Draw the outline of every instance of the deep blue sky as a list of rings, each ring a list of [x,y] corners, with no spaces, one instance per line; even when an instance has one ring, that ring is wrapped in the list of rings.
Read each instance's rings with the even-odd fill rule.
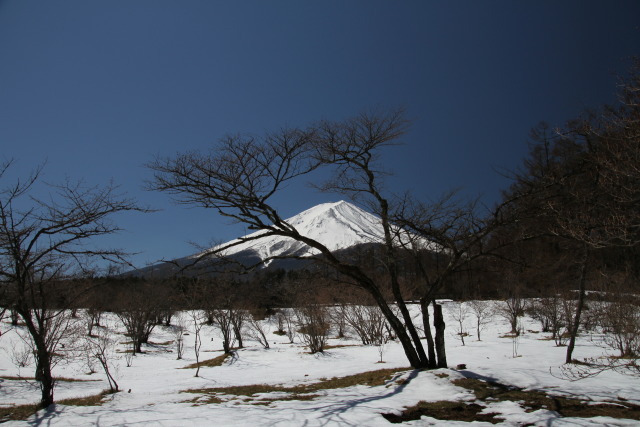
[[[205,148],[225,134],[241,132],[260,133],[286,125],[304,126],[320,119],[343,119],[369,108],[405,107],[414,124],[403,145],[385,153],[384,164],[396,175],[388,182],[389,191],[413,191],[423,198],[435,197],[454,187],[463,187],[466,194],[482,194],[490,203],[508,183],[494,168],[515,168],[527,150],[528,131],[542,120],[558,125],[586,109],[615,101],[615,75],[627,71],[630,56],[640,54],[640,1],[443,1],[161,1],[62,1],[0,0],[0,160],[13,158],[25,172],[46,159],[45,179],[55,183],[67,176],[100,185],[112,178],[132,197],[162,212],[119,217],[119,224],[128,230],[108,243],[141,253],[132,259],[138,264],[186,255],[195,251],[187,242],[225,241],[245,232],[242,226],[229,224],[212,212],[172,205],[166,195],[143,191],[143,181],[151,176],[143,166],[157,155],[170,156],[180,151]],[[321,202],[338,200],[339,196],[319,194],[302,187],[292,187],[277,200],[286,217]]]

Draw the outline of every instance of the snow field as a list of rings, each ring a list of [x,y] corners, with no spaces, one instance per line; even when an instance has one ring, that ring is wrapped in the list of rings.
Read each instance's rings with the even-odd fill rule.
[[[452,385],[450,380],[468,375],[491,379],[506,384],[592,401],[625,399],[640,404],[640,380],[610,370],[592,378],[571,382],[561,378],[559,368],[564,361],[565,349],[544,338],[536,321],[524,318],[524,335],[518,339],[515,358],[513,339],[503,337],[509,330],[508,322],[496,316],[483,332],[483,341],[476,341],[473,315],[466,317],[469,335],[464,347],[456,335],[451,312],[455,303],[443,302],[447,319],[447,352],[449,367],[465,363],[467,370],[407,371],[400,373],[385,385],[372,387],[364,385],[314,392],[320,396],[310,400],[283,400],[258,404],[257,398],[282,398],[284,393],[268,393],[252,398],[240,396],[224,396],[221,403],[197,404],[198,394],[183,392],[189,389],[265,384],[290,386],[380,369],[408,367],[401,345],[392,341],[386,345],[381,364],[377,346],[361,346],[355,336],[327,341],[333,347],[322,354],[309,354],[299,339],[290,345],[286,336],[272,334],[276,327],[275,319],[266,319],[271,349],[265,349],[247,336],[244,349],[240,349],[220,367],[201,367],[199,378],[194,377],[195,369],[180,369],[195,362],[193,333],[185,337],[186,347],[182,360],[176,360],[175,345],[166,343],[174,338],[169,327],[157,326],[150,337],[151,344],[144,346],[145,353],[134,356],[131,367],[127,367],[122,351],[129,347],[121,324],[114,315],[106,315],[104,323],[106,329],[117,341],[117,351],[111,361],[122,392],[108,396],[103,406],[68,406],[58,404],[49,412],[41,411],[26,421],[10,421],[6,425],[24,426],[39,423],[58,426],[117,425],[191,426],[196,425],[243,426],[258,425],[291,426],[350,425],[367,426],[390,425],[381,413],[396,413],[420,401],[461,400],[472,402],[475,398],[471,391]],[[484,411],[504,414],[504,425],[519,425],[530,423],[537,425],[637,425],[637,421],[603,418],[561,418],[549,409],[527,412],[515,402],[494,402]],[[55,393],[56,400],[95,394],[109,387],[100,369],[91,376],[81,356],[54,367],[54,376],[92,381],[58,383]],[[25,367],[16,366],[13,360],[25,343],[19,338],[20,328],[6,331],[0,338],[0,377],[33,376],[33,362]],[[0,385],[0,407],[39,401],[39,387],[32,381],[2,379]],[[200,361],[222,355],[221,337],[215,326],[204,326]],[[575,352],[577,358],[601,356],[605,350],[594,343],[599,337],[580,336]],[[468,425],[462,422],[448,422],[425,417],[405,425]],[[412,312],[418,320],[418,310]]]

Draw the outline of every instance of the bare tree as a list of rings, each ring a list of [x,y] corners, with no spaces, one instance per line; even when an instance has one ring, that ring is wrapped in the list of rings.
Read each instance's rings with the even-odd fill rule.
[[[149,337],[156,325],[157,313],[157,307],[148,291],[144,292],[140,290],[133,289],[129,289],[123,296],[124,301],[121,302],[120,307],[116,313],[123,324],[127,332],[127,336],[131,339],[133,355],[142,352],[142,344],[148,342]]]
[[[403,347],[410,364],[417,368],[428,367],[429,363],[411,316],[405,304],[398,280],[396,254],[388,200],[382,195],[381,171],[377,166],[378,153],[383,148],[393,144],[408,128],[400,110],[385,114],[365,114],[340,122],[323,122],[309,129],[284,129],[260,139],[243,136],[230,136],[207,155],[192,152],[169,159],[159,159],[149,165],[156,173],[150,188],[171,193],[179,203],[213,209],[222,215],[245,224],[252,229],[264,231],[256,235],[234,241],[230,246],[274,235],[292,238],[318,251],[321,260],[354,285],[368,292],[384,314]],[[321,187],[327,191],[338,191],[356,197],[366,197],[380,217],[385,236],[385,264],[389,273],[386,282],[381,284],[376,276],[353,264],[339,258],[319,242],[301,234],[293,225],[286,222],[271,203],[271,198],[289,182],[315,170],[321,167],[334,167],[333,179]],[[400,318],[394,313],[385,297],[388,288],[399,308]],[[218,252],[223,253],[228,247],[219,247]]]
[[[296,334],[294,320],[294,315],[293,311],[289,309],[283,308],[276,313],[276,319],[278,323],[278,333],[286,335],[290,343],[294,343],[295,336]]]
[[[50,355],[49,361],[51,369],[60,363],[72,357],[79,350],[83,329],[81,321],[73,317],[70,310],[58,314],[51,310],[45,313],[49,315],[46,325],[48,331],[46,345]],[[34,357],[37,366],[39,362],[37,357],[38,351],[35,341],[27,329],[26,333],[22,333],[21,337]],[[42,390],[43,385],[41,380],[36,375],[36,380],[40,382],[40,387]],[[35,374],[38,375],[38,370]]]
[[[98,361],[104,372],[108,382],[110,389],[112,393],[119,391],[119,386],[113,374],[110,362],[114,354],[114,341],[106,332],[97,336],[85,336],[85,352]]]
[[[526,306],[526,302],[522,295],[520,287],[516,285],[512,285],[511,289],[509,289],[508,296],[503,300],[498,302],[496,306],[496,313],[508,321],[510,326],[510,333],[516,336],[520,336],[522,329],[520,322],[520,318],[525,315]]]
[[[238,344],[238,348],[243,348],[243,339],[244,328],[245,322],[249,315],[245,310],[235,307],[228,309],[229,315],[235,338]]]
[[[0,279],[9,290],[13,308],[23,321],[33,341],[36,361],[36,378],[40,381],[42,392],[40,406],[46,407],[53,403],[54,382],[51,371],[55,349],[52,345],[60,331],[60,321],[70,300],[74,300],[74,289],[65,289],[68,293],[67,303],[60,304],[59,293],[68,278],[83,275],[94,258],[121,263],[125,254],[121,250],[96,248],[89,246],[90,239],[118,232],[119,228],[109,220],[115,214],[128,211],[142,211],[134,202],[121,196],[113,185],[102,187],[88,187],[82,183],[67,182],[61,185],[51,187],[51,196],[45,199],[38,199],[34,194],[41,171],[39,167],[24,181],[18,180],[0,189]],[[0,167],[0,180],[4,182],[12,163]]]
[[[531,317],[541,322],[543,332],[551,332],[551,337],[558,346],[565,345],[568,334],[568,329],[574,314],[570,307],[573,307],[573,302],[562,296],[556,293],[550,297],[542,298],[534,301],[530,304],[527,310]]]
[[[93,333],[94,327],[101,326],[100,324],[103,312],[97,308],[88,308],[85,314],[85,318],[87,326],[87,335],[92,337]]]
[[[257,341],[266,349],[270,348],[269,342],[266,334],[263,322],[262,322],[254,316],[248,314],[247,321],[249,328],[249,333],[251,337]]]
[[[345,338],[345,331],[347,324],[346,317],[346,313],[348,305],[343,301],[341,301],[329,310],[329,315],[332,322],[336,325],[338,330],[337,335],[338,338]]]
[[[492,211],[481,214],[477,201],[465,201],[458,198],[454,190],[433,201],[426,203],[415,200],[407,195],[397,206],[392,217],[396,227],[397,241],[404,249],[413,254],[424,329],[426,337],[430,364],[431,368],[447,366],[444,334],[445,326],[441,305],[436,303],[435,297],[449,282],[455,276],[469,271],[474,261],[483,257],[496,256],[502,245],[488,246],[486,241],[493,232],[508,221],[503,212],[509,201],[496,206]],[[432,336],[429,309],[429,305],[433,306],[435,337]]]
[[[179,312],[174,318],[175,323],[173,326],[172,332],[174,340],[176,346],[177,358],[178,360],[182,359],[184,351],[184,336],[186,329],[186,322],[183,314]]]
[[[477,339],[481,342],[481,332],[487,325],[491,323],[494,315],[494,308],[492,302],[483,300],[473,300],[469,302],[471,312],[472,312],[476,320]]]
[[[230,311],[225,309],[216,309],[209,311],[208,316],[213,318],[215,326],[219,329],[222,335],[223,343],[223,349],[225,353],[230,353],[234,343],[233,332],[233,328],[232,317]]]
[[[525,162],[525,170],[516,175],[516,181],[510,192],[519,194],[522,200],[529,199],[528,207],[546,220],[545,232],[572,243],[577,254],[578,273],[576,279],[578,291],[574,317],[569,328],[569,339],[565,362],[570,363],[574,360],[572,356],[584,308],[589,275],[592,271],[597,254],[607,249],[636,247],[640,239],[640,234],[637,230],[640,225],[640,151],[638,141],[640,130],[640,105],[638,101],[640,85],[640,61],[636,60],[629,77],[621,81],[618,107],[607,107],[596,113],[588,113],[551,132],[545,127],[536,130],[531,154]]]
[[[194,353],[196,360],[196,372],[194,376],[198,378],[200,368],[199,357],[202,344],[202,338],[201,334],[205,321],[205,316],[201,310],[189,310],[189,316],[193,325],[194,339]]]
[[[464,338],[468,335],[466,327],[466,320],[469,313],[469,309],[467,305],[462,302],[456,302],[451,312],[452,317],[456,323],[457,328],[456,333],[460,339],[463,346],[465,346]]]
[[[640,376],[640,365],[638,361],[640,354],[640,300],[634,290],[622,287],[618,284],[615,284],[616,289],[602,293],[601,310],[598,311],[598,322],[601,326],[603,337],[600,343],[607,351],[605,355],[583,359],[580,364],[567,364],[560,368],[562,375],[572,380],[576,380],[594,376],[609,370],[614,370],[626,375]],[[610,349],[618,354],[610,354]],[[590,309],[594,303],[589,303]]]

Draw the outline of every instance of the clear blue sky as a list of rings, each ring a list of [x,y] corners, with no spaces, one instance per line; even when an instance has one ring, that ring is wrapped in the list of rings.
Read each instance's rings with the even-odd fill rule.
[[[60,1],[0,0],[0,159],[15,159],[25,171],[46,160],[45,179],[54,183],[68,176],[100,185],[112,178],[132,197],[161,211],[153,214],[120,216],[117,221],[128,230],[107,243],[141,253],[132,259],[138,264],[186,255],[195,251],[187,242],[225,241],[245,232],[242,226],[231,225],[211,212],[172,205],[166,195],[143,191],[143,181],[151,176],[143,166],[157,155],[170,156],[180,151],[205,148],[225,134],[240,132],[260,133],[286,125],[303,126],[320,119],[343,119],[369,108],[405,107],[414,124],[403,145],[385,153],[385,165],[396,174],[389,182],[389,191],[413,191],[422,198],[435,197],[453,187],[463,187],[467,194],[482,194],[491,202],[508,183],[494,168],[515,168],[526,151],[527,132],[541,120],[559,125],[584,109],[615,101],[615,74],[627,71],[630,56],[640,54],[640,2],[636,1],[316,1],[144,1]],[[339,196],[319,194],[302,187],[292,187],[277,200],[285,217],[322,202],[337,200]]]

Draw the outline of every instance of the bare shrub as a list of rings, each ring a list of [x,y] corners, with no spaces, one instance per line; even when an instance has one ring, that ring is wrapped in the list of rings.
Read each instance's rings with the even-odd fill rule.
[[[132,306],[129,308],[118,312],[117,315],[126,329],[127,335],[131,340],[132,346],[132,354],[141,353],[142,352],[141,345],[147,342],[150,335],[155,326],[155,313],[153,310],[143,307],[136,307]]]
[[[520,317],[524,316],[526,307],[526,303],[518,290],[514,290],[504,301],[499,301],[495,310],[497,314],[505,319],[509,322],[511,328],[510,333],[518,336],[523,331],[519,321]]]
[[[238,348],[243,348],[243,340],[244,324],[248,317],[250,317],[246,310],[241,309],[236,307],[231,307],[226,311],[228,311],[230,320],[235,338],[238,344]]]
[[[328,312],[325,306],[318,304],[307,304],[295,309],[295,313],[300,334],[312,353],[323,352],[330,327]]]
[[[618,294],[616,298],[609,304],[604,314],[603,320],[605,336],[605,343],[612,348],[618,351],[620,358],[635,358],[640,356],[640,308],[639,301],[633,296],[622,294]]]
[[[379,306],[348,305],[343,307],[343,315],[346,323],[358,336],[364,345],[377,345],[384,340],[382,338],[387,336],[385,328],[386,323],[386,319]]]
[[[28,345],[28,337],[20,333],[17,333],[26,345],[21,345],[17,342],[13,342],[10,354],[11,361],[19,368],[23,368],[29,366],[33,359],[33,351],[30,345]]]
[[[333,324],[335,324],[338,330],[337,333],[337,338],[344,338],[347,325],[346,312],[348,310],[348,306],[345,302],[340,302],[335,306],[329,309],[329,315]]]
[[[127,368],[132,366],[134,353],[133,350],[124,350],[124,357]]]
[[[153,288],[143,286],[134,283],[127,291],[121,294],[116,314],[121,321],[125,328],[127,336],[131,339],[133,355],[142,352],[142,344],[148,342],[150,335],[155,327],[159,309],[159,302],[153,292]]]
[[[174,316],[174,324],[172,329],[172,333],[176,347],[177,357],[178,360],[182,359],[184,351],[184,334],[187,328],[186,325],[186,321],[182,313],[179,313]]]
[[[233,345],[233,330],[232,315],[230,310],[220,309],[215,309],[207,312],[207,317],[213,318],[213,323],[220,331],[222,335],[223,341],[223,349],[225,353],[230,353]]]
[[[565,345],[568,337],[568,328],[571,322],[572,317],[567,317],[567,315],[571,316],[570,303],[564,301],[557,293],[552,296],[535,300],[528,306],[527,311],[532,318],[539,321],[541,324],[543,332],[550,332],[554,341],[557,346]]]
[[[89,336],[93,336],[93,331],[95,326],[100,326],[100,324],[103,312],[101,309],[95,308],[90,308],[86,310],[85,319],[87,327],[87,333]]]
[[[264,323],[257,319],[253,315],[248,315],[247,320],[248,325],[249,329],[249,333],[250,337],[257,341],[266,349],[270,348],[269,342],[265,332]]]
[[[104,372],[108,382],[111,392],[116,392],[120,390],[114,376],[110,364],[114,354],[114,342],[106,333],[96,337],[88,336],[85,337],[85,351],[97,360]]]
[[[277,331],[279,335],[286,335],[290,343],[294,343],[296,332],[295,327],[294,310],[284,308],[284,309],[279,310],[276,316],[278,327]]]

